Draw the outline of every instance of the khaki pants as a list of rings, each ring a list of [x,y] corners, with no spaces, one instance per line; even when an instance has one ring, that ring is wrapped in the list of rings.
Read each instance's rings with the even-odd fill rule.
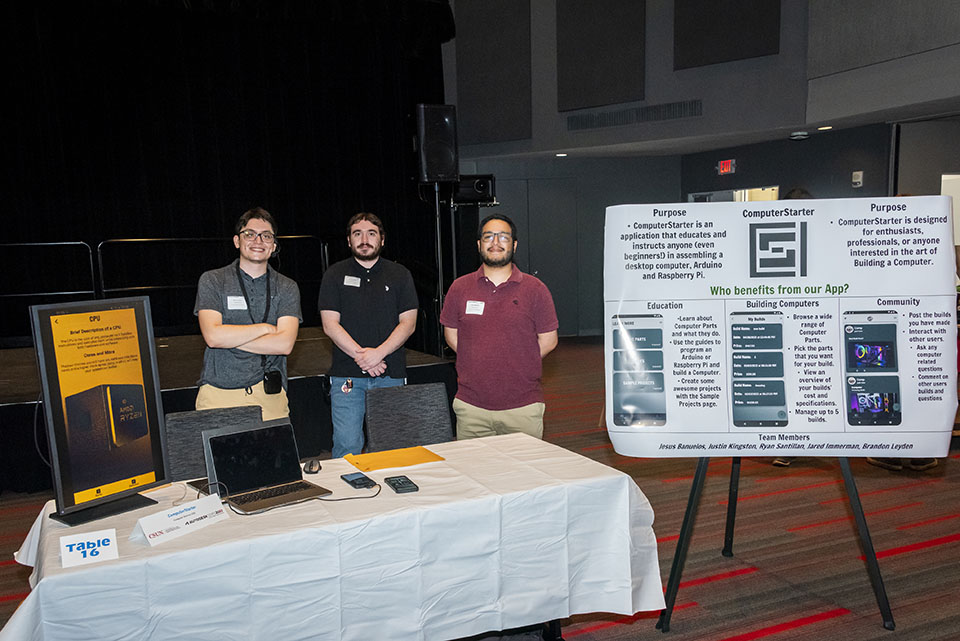
[[[452,405],[457,418],[457,439],[461,440],[512,433],[522,432],[542,439],[545,404],[541,402],[513,409],[496,411],[483,409],[473,406],[455,398]]]
[[[250,394],[244,389],[221,389],[208,384],[201,385],[198,391],[195,407],[198,410],[245,406],[260,406],[262,410],[262,417],[264,421],[280,418],[286,418],[290,415],[286,390],[281,389],[279,394],[265,394],[262,381],[250,388]]]

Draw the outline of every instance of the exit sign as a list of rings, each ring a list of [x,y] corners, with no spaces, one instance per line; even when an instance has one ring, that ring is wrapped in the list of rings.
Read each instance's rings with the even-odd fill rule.
[[[736,163],[735,159],[728,159],[726,160],[720,160],[717,164],[716,168],[718,175],[734,174],[736,170]]]

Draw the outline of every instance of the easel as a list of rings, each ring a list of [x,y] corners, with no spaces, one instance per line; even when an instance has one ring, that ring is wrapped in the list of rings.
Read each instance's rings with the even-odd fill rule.
[[[665,595],[665,606],[655,626],[665,633],[669,631],[670,620],[674,606],[696,515],[706,476],[709,457],[700,457],[698,462],[678,540]],[[851,508],[854,514],[867,565],[868,572],[885,628],[894,631],[895,625],[859,496],[847,457],[839,458],[840,466]],[[733,557],[733,537],[736,512],[741,458],[733,456],[732,461],[724,542],[721,554],[726,557]]]

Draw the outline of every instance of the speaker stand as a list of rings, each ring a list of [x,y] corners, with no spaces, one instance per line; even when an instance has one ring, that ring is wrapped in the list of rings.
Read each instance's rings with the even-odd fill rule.
[[[459,274],[458,263],[458,252],[457,247],[458,243],[457,232],[457,225],[456,223],[458,211],[458,207],[451,196],[449,208],[450,219],[451,249],[451,264],[452,268],[451,283],[458,278]]]
[[[435,233],[436,253],[437,275],[437,291],[435,299],[436,303],[437,333],[437,355],[443,358],[444,350],[444,346],[443,329],[439,319],[443,306],[443,286],[444,282],[442,258],[441,231],[441,219],[439,193],[439,182],[434,182],[435,204]]]

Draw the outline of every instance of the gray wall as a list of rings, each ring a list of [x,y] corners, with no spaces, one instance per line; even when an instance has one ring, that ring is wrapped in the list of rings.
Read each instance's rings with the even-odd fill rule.
[[[899,124],[899,152],[897,162],[897,183],[896,192],[914,195],[938,195],[941,191],[941,173],[960,173],[960,120],[909,123]]]
[[[642,101],[563,113],[558,112],[556,12],[556,0],[537,0],[531,3],[530,40],[532,135],[529,139],[460,146],[461,157],[472,158],[483,156],[570,149],[601,145],[616,145],[629,142],[699,136],[741,131],[763,130],[803,121],[806,98],[806,2],[783,1],[780,40],[780,54],[678,71],[673,71],[673,2],[669,0],[646,0],[646,44],[645,97]],[[692,100],[702,100],[702,116],[573,131],[568,130],[568,115],[600,114],[631,108]],[[459,94],[476,94],[475,84],[483,84],[486,91],[495,91],[508,112],[517,100],[512,86],[487,87],[487,76],[458,76],[454,68],[465,59],[455,40],[444,45],[445,84],[448,102],[456,104]],[[504,48],[520,51],[523,47],[513,42],[503,43],[492,37],[484,42],[487,53],[472,40],[469,55],[481,60],[485,57],[497,59],[494,53]],[[458,39],[475,27],[457,21]],[[492,120],[499,118],[497,110],[490,110],[487,117]],[[457,2],[452,2],[456,14]]]
[[[851,115],[876,113],[880,119],[885,111],[911,105],[936,102],[956,98],[960,92],[960,4],[955,0],[812,0],[809,4],[809,72],[807,122],[837,121]]]
[[[808,71],[810,79],[852,70],[869,65],[877,64],[960,43],[960,4],[955,0],[815,0],[809,3],[809,54]]]
[[[460,0],[456,19],[458,27],[458,45],[456,49],[456,66],[458,78],[470,78],[458,87],[458,138],[461,146],[494,141],[526,139],[531,136],[531,90],[530,11],[529,0]],[[496,42],[499,46],[491,47],[490,42]]]
[[[771,186],[779,186],[781,195],[793,187],[803,187],[815,198],[843,198],[887,196],[889,190],[888,171],[891,139],[890,126],[881,124],[844,130],[818,133],[803,141],[782,140],[686,155],[682,158],[682,198],[690,193]],[[736,174],[719,176],[715,169],[719,160],[736,159]],[[855,171],[863,171],[863,185],[859,188],[852,187],[851,174]]]
[[[955,110],[960,91],[960,1],[951,0],[781,0],[780,54],[680,71],[673,71],[673,0],[646,0],[644,100],[563,113],[557,110],[556,0],[530,1],[530,33],[513,34],[511,43],[489,38],[467,52],[482,67],[484,57],[494,61],[499,50],[529,51],[530,95],[514,96],[516,90],[527,91],[527,87],[483,86],[497,96],[506,112],[515,103],[530,111],[531,134],[527,139],[461,146],[462,157],[471,158],[686,139],[711,147],[709,137],[733,133],[748,136],[752,133],[828,123],[840,129],[846,119],[868,115],[872,122],[904,120],[902,108],[923,106],[917,113],[934,116]],[[702,115],[582,130],[568,130],[567,116],[611,115],[632,109],[697,100],[702,102]],[[489,79],[457,75],[457,39],[444,44],[444,72],[448,103],[458,104],[458,84],[470,93]],[[472,25],[458,22],[460,38],[467,39]],[[499,110],[490,108],[486,117],[495,122]],[[729,140],[711,146],[728,146]]]
[[[498,210],[511,217],[518,226],[519,241],[516,260],[521,269],[535,274],[545,282],[552,292],[557,308],[561,335],[602,335],[603,232],[606,207],[614,204],[676,202],[680,191],[680,157],[657,157],[652,158],[594,159],[561,158],[541,160],[488,160],[461,162],[461,172],[468,174],[495,174],[499,207],[480,210],[480,218]]]

